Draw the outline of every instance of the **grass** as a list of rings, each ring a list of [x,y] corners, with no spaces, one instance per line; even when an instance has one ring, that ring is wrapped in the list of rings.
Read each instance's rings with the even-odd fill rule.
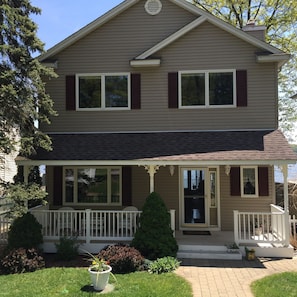
[[[256,281],[252,283],[251,287],[253,293],[255,297],[283,297],[281,296],[290,297],[297,297],[297,272],[284,272],[286,273],[275,274]]]
[[[37,296],[40,297],[69,296],[73,297],[86,296],[99,296],[103,294],[93,291],[90,285],[90,278],[86,268],[49,268],[30,273],[10,275],[0,275],[0,296],[27,297]],[[187,281],[173,273],[169,273],[158,275],[145,272],[138,272],[134,273],[121,275],[116,275],[117,281],[115,284],[111,276],[110,281],[115,287],[114,291],[105,295],[109,297],[126,297],[130,296],[145,297],[166,297],[177,296],[189,297],[193,296],[191,286]]]

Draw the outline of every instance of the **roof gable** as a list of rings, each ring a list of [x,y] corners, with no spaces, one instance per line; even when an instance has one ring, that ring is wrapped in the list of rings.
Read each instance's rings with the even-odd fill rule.
[[[285,61],[289,58],[289,55],[285,55],[282,51],[244,32],[206,12],[185,0],[161,0],[164,1],[169,1],[186,10],[198,18],[193,21],[160,42],[158,42],[137,56],[135,60],[145,60],[161,49],[167,46],[204,22],[207,21],[220,28],[249,43],[264,51],[271,53],[273,55],[265,55],[265,59],[261,62],[269,61],[267,59],[268,56],[270,62],[274,62],[275,59]],[[45,61],[78,41],[111,20],[142,0],[126,0],[117,6],[78,31],[53,47],[39,57],[40,61]]]

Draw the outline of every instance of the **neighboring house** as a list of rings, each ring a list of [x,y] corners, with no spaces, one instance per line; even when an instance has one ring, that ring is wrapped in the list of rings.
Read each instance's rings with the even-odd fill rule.
[[[0,180],[6,182],[13,182],[13,179],[14,177],[17,173],[17,166],[15,162],[15,158],[17,157],[18,153],[19,152],[14,151],[10,154],[0,153]]]
[[[45,242],[65,235],[65,229],[78,232],[81,240],[87,237],[88,245],[133,238],[134,228],[119,226],[119,216],[129,215],[134,221],[131,226],[137,225],[136,216],[140,213],[134,211],[120,212],[126,206],[133,205],[140,210],[150,192],[157,191],[171,211],[172,226],[180,244],[188,236],[195,241],[195,235],[185,235],[181,231],[211,231],[212,236],[232,233],[232,240],[242,245],[258,246],[258,255],[292,255],[292,250],[288,249],[289,237],[288,213],[275,206],[274,166],[281,167],[286,181],[288,164],[295,164],[297,157],[278,128],[278,71],[290,56],[263,41],[265,27],[249,25],[242,31],[201,10],[184,0],[127,0],[52,48],[40,57],[40,61],[54,68],[59,77],[45,82],[48,92],[54,101],[59,116],[52,118],[52,125],[40,127],[53,138],[53,151],[40,151],[29,159],[18,159],[18,165],[46,165],[47,189],[49,196],[49,209],[35,214],[44,226]],[[259,247],[263,244],[272,248],[261,252]],[[288,195],[285,189],[285,206],[288,202]],[[197,235],[201,244],[205,238]],[[58,211],[62,207],[72,208]]]

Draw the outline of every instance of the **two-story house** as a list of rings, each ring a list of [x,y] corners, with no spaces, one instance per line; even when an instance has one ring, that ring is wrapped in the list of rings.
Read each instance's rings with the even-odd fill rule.
[[[132,239],[137,223],[137,218],[148,194],[154,191],[159,193],[171,211],[171,223],[178,240],[199,238],[199,243],[221,234],[232,234],[231,240],[242,245],[254,245],[257,249],[266,244],[272,248],[265,255],[285,255],[289,242],[289,231],[287,207],[288,195],[285,190],[285,210],[275,207],[274,166],[281,166],[286,181],[288,164],[295,163],[297,158],[278,128],[278,73],[282,65],[289,59],[289,55],[265,42],[263,27],[249,25],[242,31],[183,0],[127,0],[47,51],[39,59],[50,67],[54,68],[59,77],[46,81],[47,90],[54,101],[58,116],[52,119],[52,124],[41,128],[52,137],[53,151],[40,151],[29,159],[18,159],[18,165],[46,165],[47,188],[49,202],[48,209],[35,213],[43,224],[45,241],[58,238],[69,232],[77,232],[81,240],[88,238],[87,244]],[[135,206],[138,210],[122,210],[126,206]],[[209,233],[208,238],[199,235],[201,231]]]

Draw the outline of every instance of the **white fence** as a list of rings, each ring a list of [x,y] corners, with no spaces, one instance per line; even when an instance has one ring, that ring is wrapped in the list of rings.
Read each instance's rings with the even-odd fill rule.
[[[285,245],[288,241],[286,234],[287,233],[286,218],[284,211],[281,208],[271,204],[271,212],[240,212],[236,210],[234,212],[234,233],[235,241],[239,244],[266,243],[270,243],[274,244],[277,243]]]
[[[290,217],[290,229],[292,238],[296,241],[297,241],[297,217],[294,215]]]

